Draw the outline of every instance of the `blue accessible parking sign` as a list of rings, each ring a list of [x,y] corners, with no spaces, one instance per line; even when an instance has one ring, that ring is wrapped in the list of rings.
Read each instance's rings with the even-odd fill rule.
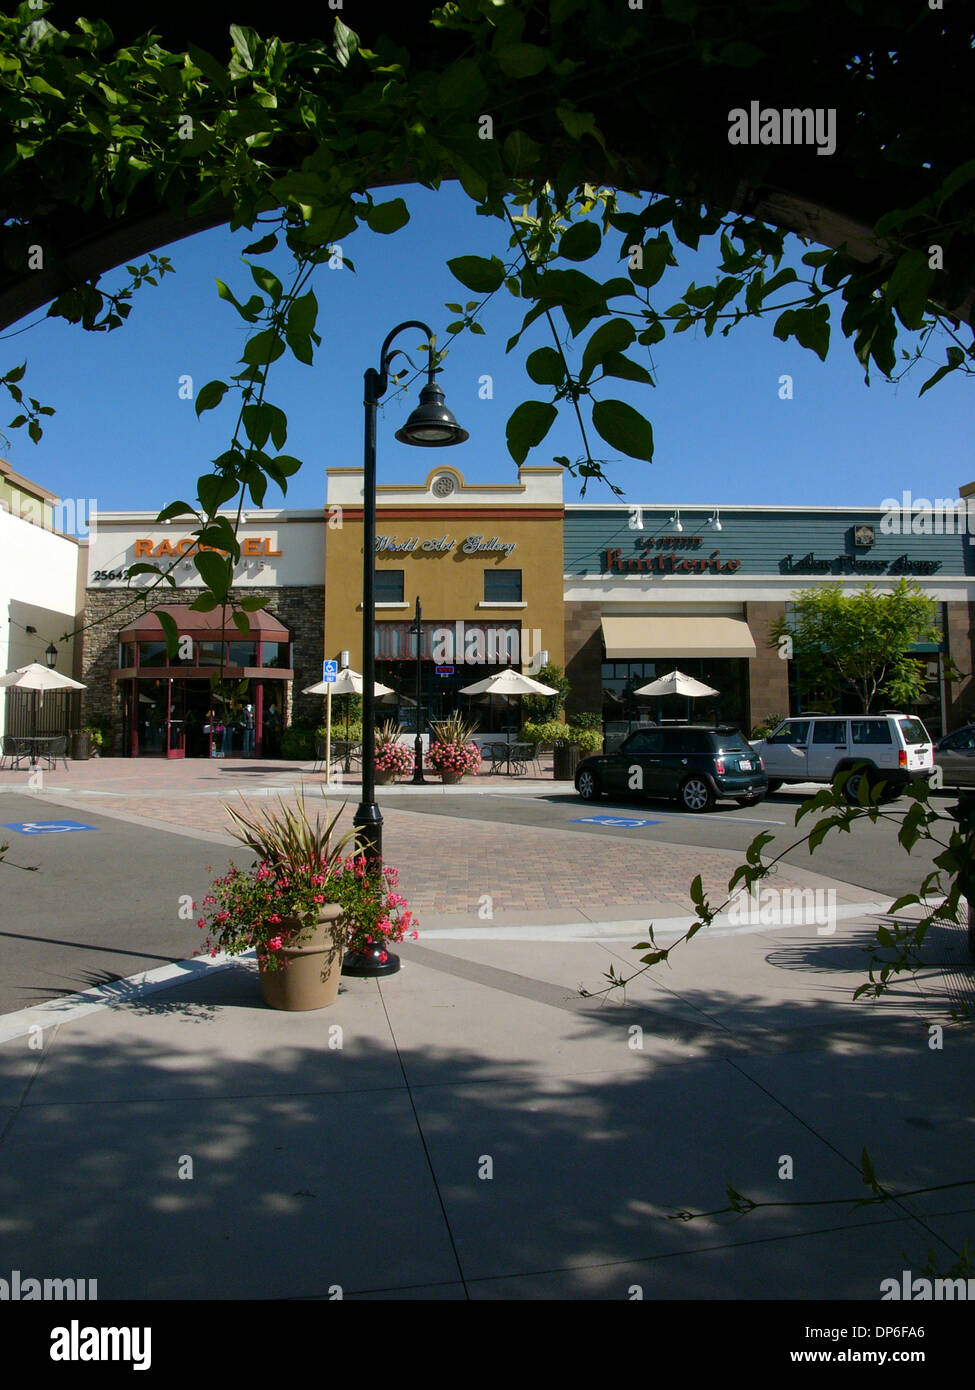
[[[27,835],[65,833],[77,831],[92,831],[95,827],[71,821],[48,821],[42,822],[8,823],[3,827]]]
[[[588,823],[609,826],[619,828],[637,828],[645,826],[659,824],[658,820],[644,819],[632,817],[595,816],[586,818],[575,818],[572,823]]]

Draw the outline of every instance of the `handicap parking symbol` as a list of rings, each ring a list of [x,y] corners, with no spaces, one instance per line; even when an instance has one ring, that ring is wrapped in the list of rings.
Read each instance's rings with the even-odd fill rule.
[[[645,826],[659,824],[658,820],[645,819],[630,817],[596,816],[585,818],[574,818],[573,823],[587,823],[610,826],[617,828],[637,828]]]
[[[78,831],[92,831],[95,827],[71,821],[48,821],[42,822],[8,823],[3,827],[27,835],[66,833]]]

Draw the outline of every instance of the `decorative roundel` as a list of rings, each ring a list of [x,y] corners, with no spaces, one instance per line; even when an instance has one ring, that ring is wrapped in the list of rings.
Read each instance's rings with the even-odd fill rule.
[[[442,498],[449,496],[456,490],[456,481],[451,475],[445,474],[439,476],[433,481],[432,490],[435,496]]]

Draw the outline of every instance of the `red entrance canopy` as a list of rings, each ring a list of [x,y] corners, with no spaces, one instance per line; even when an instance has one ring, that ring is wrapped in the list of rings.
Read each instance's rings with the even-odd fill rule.
[[[232,621],[225,629],[222,622],[223,611],[219,607],[208,612],[195,611],[184,605],[160,605],[156,611],[168,614],[175,620],[179,633],[188,635],[221,634],[228,640],[244,640],[243,636]],[[248,613],[251,634],[272,641],[290,641],[290,635],[286,627],[278,620],[263,610]],[[162,638],[162,627],[153,613],[146,613],[123,628],[119,634],[120,639],[150,638],[158,640]]]

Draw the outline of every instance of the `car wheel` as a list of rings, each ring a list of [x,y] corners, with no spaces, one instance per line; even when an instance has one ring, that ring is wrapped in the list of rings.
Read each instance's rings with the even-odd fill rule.
[[[869,804],[871,780],[865,771],[853,771],[844,783],[843,794],[848,804],[860,806],[860,785],[864,778],[868,778],[868,786],[867,799]]]
[[[679,802],[686,810],[697,813],[709,810],[713,807],[715,799],[713,791],[710,785],[704,778],[691,776],[682,783],[679,792]]]
[[[768,778],[768,792],[771,793],[777,792],[783,785],[782,779],[772,778]]]
[[[579,795],[585,801],[591,801],[597,799],[601,794],[601,789],[595,773],[587,769],[579,773],[576,786]]]

